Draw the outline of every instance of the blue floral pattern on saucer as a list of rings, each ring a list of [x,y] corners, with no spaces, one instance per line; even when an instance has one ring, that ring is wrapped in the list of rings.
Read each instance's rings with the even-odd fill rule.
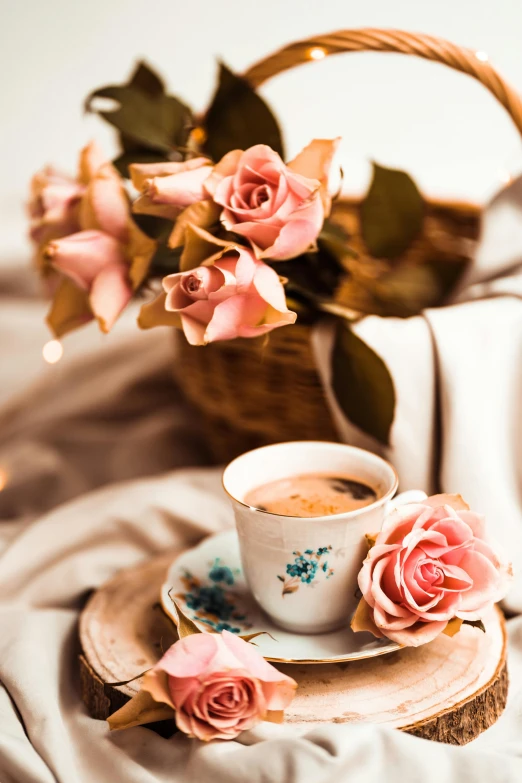
[[[334,575],[334,569],[330,568],[327,559],[328,553],[332,551],[332,545],[321,547],[316,550],[306,549],[303,554],[299,551],[292,552],[295,557],[294,562],[286,564],[286,576],[278,575],[278,579],[283,582],[282,595],[293,593],[297,591],[301,584],[312,585],[317,576],[324,575],[324,578],[329,579]]]
[[[222,558],[217,557],[213,562],[209,564],[208,581],[203,581],[196,577],[189,571],[185,570],[180,578],[186,592],[176,594],[175,598],[184,604],[192,619],[206,625],[214,631],[219,632],[226,630],[232,633],[239,634],[252,627],[245,616],[236,606],[234,593],[227,589],[234,586],[236,578],[241,574],[240,569],[232,569],[225,564]]]
[[[203,631],[214,633],[219,629],[227,627],[242,635],[259,634],[255,641],[258,650],[266,659],[281,663],[305,664],[349,661],[384,654],[399,649],[399,645],[384,638],[379,639],[366,632],[353,633],[347,620],[346,625],[331,633],[307,635],[288,632],[275,625],[268,615],[261,610],[250,590],[242,572],[240,547],[237,532],[232,529],[215,534],[178,556],[171,565],[161,591],[161,604],[166,614],[175,624],[178,620],[172,599],[179,605],[187,616]],[[286,566],[280,569],[284,579],[295,579],[304,594],[307,589],[321,588],[329,574],[333,551],[328,546],[297,552],[288,558],[289,568],[295,567],[297,576],[286,573]],[[270,582],[273,590],[278,594],[281,584],[271,573]],[[285,596],[289,609],[295,604]],[[313,564],[307,565],[300,558]]]

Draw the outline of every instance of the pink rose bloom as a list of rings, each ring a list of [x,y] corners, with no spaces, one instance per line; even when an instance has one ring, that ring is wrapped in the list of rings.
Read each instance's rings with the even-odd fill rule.
[[[429,642],[442,632],[452,618],[479,620],[485,609],[504,596],[510,569],[485,539],[484,517],[471,511],[458,495],[437,495],[419,503],[403,505],[391,514],[369,552],[358,577],[369,624],[361,623],[360,605],[352,623],[353,630],[370,630],[377,636],[384,636],[405,646],[416,646]]]
[[[62,282],[57,290],[48,321],[57,337],[72,329],[96,317],[103,332],[108,332],[131,298],[134,290],[141,281],[156,245],[135,226],[131,218],[129,201],[119,175],[111,165],[104,161],[95,145],[91,144],[82,151],[80,163],[80,178],[83,190],[78,208],[78,224],[76,232],[48,242],[44,250],[44,257],[53,270],[62,276]]]
[[[319,179],[309,177],[298,171],[299,166],[285,165],[278,154],[268,146],[260,144],[254,146],[243,152],[238,150],[228,153],[218,165],[205,186],[215,202],[223,207],[221,221],[226,229],[242,236],[249,241],[258,257],[279,260],[295,257],[313,246],[321,230],[325,217],[325,211]]]
[[[167,312],[179,314],[183,330],[190,344],[201,345],[220,340],[226,340],[238,337],[255,337],[282,326],[296,322],[296,314],[287,308],[284,289],[276,272],[270,267],[255,258],[249,249],[238,247],[225,253],[210,266],[200,266],[189,271],[170,275],[163,279],[163,287],[166,294],[164,307]]]
[[[152,214],[172,219],[176,217],[182,209],[196,202],[210,198],[202,186],[212,170],[212,163],[205,157],[196,157],[183,162],[163,162],[151,164],[131,164],[129,168],[133,185],[141,194],[132,207],[134,212],[144,214]]]
[[[172,645],[155,667],[145,675],[142,690],[148,691],[157,702],[168,704],[174,709],[177,727],[184,733],[205,741],[216,739],[231,740],[268,717],[269,712],[282,712],[293,699],[297,683],[270,664],[249,643],[225,630],[222,634],[201,633],[188,636]]]
[[[31,181],[31,193],[28,208],[30,220],[30,237],[36,244],[42,244],[52,239],[67,235],[79,229],[78,215],[79,203],[85,189],[82,183],[72,178],[61,175],[51,167],[47,167],[34,175]]]

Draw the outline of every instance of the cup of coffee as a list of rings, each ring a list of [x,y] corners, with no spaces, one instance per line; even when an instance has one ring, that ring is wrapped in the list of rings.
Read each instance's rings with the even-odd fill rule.
[[[357,576],[367,552],[365,534],[378,532],[381,528],[386,506],[397,490],[398,476],[392,465],[373,453],[347,445],[325,442],[304,441],[274,444],[245,453],[230,463],[223,474],[223,485],[233,504],[245,577],[256,601],[276,624],[288,631],[307,634],[328,632],[348,623],[358,603]]]

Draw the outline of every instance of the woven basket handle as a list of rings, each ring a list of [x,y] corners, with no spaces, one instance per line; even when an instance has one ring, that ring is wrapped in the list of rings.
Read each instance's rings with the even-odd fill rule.
[[[508,112],[522,136],[522,100],[514,89],[502,78],[488,61],[486,56],[473,50],[457,46],[443,39],[427,35],[395,30],[365,28],[353,30],[343,30],[299,41],[288,45],[250,67],[244,76],[254,87],[258,87],[268,79],[295,66],[313,60],[312,49],[322,49],[325,55],[358,51],[373,51],[394,52],[413,55],[444,64],[458,71],[466,73],[479,81],[492,93]]]

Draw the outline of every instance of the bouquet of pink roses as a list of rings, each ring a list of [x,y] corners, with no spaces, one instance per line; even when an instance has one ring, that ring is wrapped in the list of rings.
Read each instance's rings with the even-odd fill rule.
[[[316,139],[285,164],[281,135],[272,111],[247,81],[221,66],[218,88],[206,113],[198,118],[181,100],[166,93],[162,80],[146,65],[140,64],[127,84],[100,88],[88,98],[86,106],[117,128],[123,153],[110,164],[93,142],[82,150],[76,177],[65,176],[48,167],[33,177],[29,210],[37,265],[53,298],[47,321],[57,339],[93,319],[107,333],[133,296],[144,298],[138,320],[139,327],[172,326],[182,329],[189,343],[196,345],[237,338],[254,338],[295,322],[311,323],[327,314],[339,320],[333,363],[333,385],[342,407],[353,421],[360,407],[348,399],[359,383],[366,388],[356,396],[379,408],[379,415],[365,415],[354,422],[385,442],[394,416],[394,387],[385,365],[350,328],[351,323],[367,314],[406,316],[441,302],[459,277],[465,262],[419,264],[410,251],[420,240],[426,210],[423,198],[408,174],[375,165],[371,187],[361,206],[362,246],[350,235],[336,209],[336,198],[331,189],[330,176],[339,139]],[[99,107],[99,100],[112,101],[112,108]]]

